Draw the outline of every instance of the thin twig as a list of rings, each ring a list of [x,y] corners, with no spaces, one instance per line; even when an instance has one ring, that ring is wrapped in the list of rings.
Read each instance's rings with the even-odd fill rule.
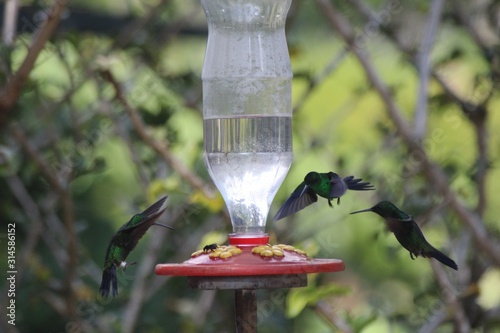
[[[443,291],[443,293],[451,307],[456,326],[456,332],[461,333],[466,333],[470,332],[470,325],[467,319],[467,317],[459,298],[457,297],[451,282],[448,277],[445,270],[441,264],[434,260],[431,260],[431,265],[435,274],[436,279]]]
[[[23,280],[22,278],[26,269],[28,259],[32,257],[43,230],[43,223],[41,215],[37,205],[29,193],[21,179],[16,175],[10,175],[5,178],[10,190],[31,222],[27,228],[26,227],[27,236],[20,252],[19,261],[17,265],[18,266],[18,270],[16,287],[20,288]]]
[[[456,16],[466,28],[476,44],[478,46],[485,52],[491,47],[493,43],[488,40],[474,25],[471,21],[477,15],[470,15],[470,12],[462,6],[460,2],[456,2],[452,7]],[[471,7],[477,2],[463,2]]]
[[[436,311],[430,316],[429,317],[424,325],[419,329],[418,333],[432,333],[436,331],[436,329],[446,321],[448,317],[448,315],[445,310],[447,310],[444,308],[440,308],[440,309]]]
[[[162,0],[152,7],[145,15],[138,19],[133,21],[131,24],[127,25],[115,39],[114,42],[113,49],[120,49],[127,45],[138,33],[142,33],[147,25],[154,21],[155,17],[157,17],[159,12],[163,12],[164,8],[171,0]]]
[[[319,301],[313,308],[334,330],[335,328],[335,332],[350,333],[355,333],[354,329],[337,313],[324,301]]]
[[[162,245],[166,243],[166,239],[173,236],[171,232],[166,230],[164,231],[156,232],[151,236],[149,244],[145,254],[142,258],[137,272],[135,276],[130,298],[131,300],[128,304],[124,312],[123,332],[127,333],[137,331],[137,327],[140,312],[145,301],[151,297],[152,284],[145,281],[150,277],[155,265],[158,263],[158,258]],[[176,225],[183,212],[183,209],[177,209],[173,211],[168,210],[165,219],[168,225],[172,226]],[[162,277],[166,283],[168,277]],[[185,257],[179,259],[183,260]]]
[[[20,126],[16,123],[11,123],[10,128],[11,132],[15,138],[20,144],[30,158],[31,158],[51,187],[59,193],[62,194],[65,190],[66,186],[61,183],[60,179],[53,173],[51,168],[45,159],[41,156],[33,145],[29,141],[26,135]]]
[[[100,73],[103,78],[113,86],[116,94],[116,99],[120,102],[131,119],[134,127],[139,136],[154,150],[183,178],[193,187],[203,192],[208,197],[213,197],[214,191],[200,178],[183,165],[170,151],[166,145],[156,140],[149,134],[145,125],[135,109],[132,106],[124,94],[121,87],[109,70],[105,70]]]
[[[338,67],[343,60],[344,60],[348,53],[348,49],[345,47],[336,54],[323,70],[323,71],[316,76],[308,80],[308,86],[306,90],[299,99],[294,107],[293,113],[296,113],[303,105],[307,99],[314,90],[315,86],[316,87],[332,74]]]
[[[154,269],[154,267],[157,263],[157,258],[162,245],[164,244],[167,237],[171,236],[171,232],[166,230],[164,231],[159,231],[151,233],[151,239],[149,243],[149,247],[146,252],[141,258],[139,267],[135,275],[134,282],[131,289],[130,299],[124,312],[122,331],[125,333],[137,332],[137,325],[141,309],[145,299],[145,290],[147,286],[147,279],[151,274]]]
[[[11,131],[16,139],[27,154],[32,159],[36,166],[40,169],[41,173],[51,186],[58,194],[62,209],[62,219],[66,228],[68,261],[65,266],[66,270],[64,286],[65,285],[66,304],[67,316],[74,320],[78,320],[76,313],[76,303],[77,299],[73,289],[73,282],[76,273],[77,259],[77,241],[74,216],[74,208],[73,203],[69,189],[69,181],[71,177],[71,173],[67,174],[67,179],[59,179],[55,174],[45,159],[29,141],[24,132],[17,123],[13,123],[10,127]]]
[[[0,126],[5,122],[14,105],[17,101],[26,82],[31,72],[40,53],[48,40],[53,34],[60,20],[61,15],[67,6],[68,0],[56,0],[52,8],[48,11],[46,20],[41,24],[39,29],[33,34],[34,39],[23,62],[16,73],[9,80],[6,85],[0,88]]]
[[[481,217],[483,217],[487,202],[486,193],[486,180],[488,165],[488,130],[486,125],[488,113],[487,104],[493,94],[493,87],[482,101],[466,101],[451,89],[444,79],[436,72],[432,70],[432,76],[442,87],[446,95],[452,99],[455,103],[459,105],[462,111],[472,123],[474,125],[478,155],[476,160],[477,168],[475,178],[478,195],[478,201],[476,207],[476,213]]]
[[[172,248],[176,249],[174,257],[167,259],[171,262],[181,262],[189,258],[195,247],[198,246],[200,241],[204,235],[212,230],[217,230],[224,227],[216,224],[218,223],[223,224],[220,218],[216,216],[212,216],[197,228],[190,230],[189,237],[181,237],[177,235],[170,242]],[[158,290],[171,278],[168,276],[156,276],[148,286],[148,289],[146,290],[147,298],[151,297],[158,292]],[[180,204],[175,216],[178,216],[173,225],[186,224],[186,214],[189,214],[190,205]]]

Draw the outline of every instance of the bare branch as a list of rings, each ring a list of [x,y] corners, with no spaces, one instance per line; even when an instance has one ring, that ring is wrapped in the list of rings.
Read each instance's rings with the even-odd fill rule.
[[[128,101],[123,92],[119,84],[110,71],[106,70],[100,73],[102,77],[112,85],[116,94],[116,98],[123,106],[131,119],[135,129],[139,135],[144,141],[147,144],[154,150],[177,172],[192,186],[197,189],[202,191],[207,197],[213,197],[214,193],[212,189],[200,178],[183,165],[170,151],[166,145],[156,140],[149,134],[145,125],[137,112]]]
[[[448,315],[445,310],[446,309],[439,309],[439,310],[435,312],[430,316],[429,317],[424,325],[419,329],[418,333],[431,333],[435,332],[437,328],[447,320],[448,316]]]
[[[6,0],[5,5],[4,14],[3,34],[2,38],[5,45],[10,46],[12,45],[15,37],[18,12],[19,7],[18,0]]]
[[[488,29],[484,29],[484,31],[475,26],[473,20],[476,15],[470,15],[470,8],[466,9],[462,4],[462,3],[457,1],[453,7],[455,14],[461,22],[466,28],[469,33],[477,45],[484,51],[486,51],[491,47],[500,42],[497,36],[488,36]],[[465,4],[469,6],[475,6],[479,2],[472,2],[466,1]],[[494,30],[493,28],[490,30]]]
[[[151,233],[151,239],[149,246],[145,255],[141,257],[139,268],[136,273],[131,291],[130,300],[124,312],[123,323],[122,329],[124,333],[130,333],[138,331],[136,327],[140,312],[146,296],[145,294],[145,290],[147,286],[147,279],[151,274],[157,262],[157,258],[160,251],[161,247],[165,240],[170,235],[168,230]]]
[[[53,34],[60,20],[61,15],[67,6],[68,0],[56,0],[52,8],[48,11],[46,20],[34,34],[34,39],[23,62],[16,73],[14,75],[0,90],[0,125],[5,122],[14,105],[17,101],[26,82],[31,72],[40,53],[48,40]]]
[[[319,314],[331,327],[337,331],[344,333],[354,333],[355,331],[349,324],[324,301],[319,301],[314,307],[315,312]]]
[[[29,258],[31,258],[43,230],[43,223],[41,215],[37,205],[29,193],[21,179],[16,175],[11,175],[5,178],[10,189],[16,199],[31,222],[28,227],[27,234],[28,235],[21,250],[19,263],[18,264],[17,285],[18,289],[21,285],[23,275],[26,270],[26,265]]]
[[[441,264],[434,260],[431,260],[431,264],[437,280],[443,291],[443,293],[451,307],[456,326],[456,332],[461,333],[466,333],[470,332],[470,325],[467,319],[466,315],[459,298],[456,296],[456,292],[453,287],[451,282],[448,277],[445,270]]]
[[[24,150],[40,170],[43,176],[58,194],[62,209],[62,219],[66,228],[68,261],[65,266],[66,270],[65,278],[66,300],[66,308],[68,317],[77,320],[76,309],[76,296],[73,289],[73,281],[75,277],[77,262],[77,241],[74,217],[74,207],[69,188],[69,181],[71,177],[71,173],[67,174],[68,179],[59,179],[55,174],[45,159],[29,141],[24,132],[17,123],[13,123],[10,127],[11,131],[16,139],[21,145]]]
[[[328,76],[334,72],[343,60],[344,60],[348,53],[348,48],[342,48],[342,50],[337,53],[330,62],[323,70],[320,74],[315,77],[309,79],[307,89],[299,99],[294,108],[293,113],[300,109],[307,99],[307,98],[311,93],[314,89],[316,87],[325,80]]]
[[[147,283],[147,279],[150,277],[155,265],[158,263],[158,257],[161,248],[167,238],[173,236],[169,231],[163,230],[165,231],[155,232],[151,237],[148,248],[145,254],[142,258],[136,275],[134,279],[134,283],[132,287],[131,300],[128,304],[125,310],[124,315],[123,332],[135,332],[137,329],[137,325],[140,314],[140,312],[145,300],[152,296],[150,292],[153,287],[151,283]],[[183,209],[179,209],[172,212],[168,210],[166,219],[169,225],[175,225],[175,223],[183,213]],[[168,281],[168,277],[162,277],[164,282]],[[180,260],[184,260],[184,258],[180,258]]]
[[[430,56],[432,48],[437,32],[445,0],[433,0],[429,14],[428,21],[426,25],[427,29],[424,35],[417,58],[417,66],[419,73],[419,83],[417,95],[417,103],[414,115],[415,137],[421,141],[425,136],[427,126],[428,102],[428,87],[431,69]]]
[[[45,159],[41,156],[33,145],[29,141],[21,127],[16,123],[12,123],[10,126],[10,130],[16,139],[27,154],[29,158],[31,158],[35,164],[40,170],[42,174],[52,188],[61,194],[64,193],[67,184],[61,183],[57,176],[53,172],[50,166]]]
[[[121,32],[115,39],[113,48],[122,48],[134,38],[136,34],[144,29],[147,25],[151,23],[158,13],[163,11],[165,6],[171,1],[169,0],[162,0],[147,11],[149,12],[140,18],[141,19],[134,20],[134,22],[125,27]]]

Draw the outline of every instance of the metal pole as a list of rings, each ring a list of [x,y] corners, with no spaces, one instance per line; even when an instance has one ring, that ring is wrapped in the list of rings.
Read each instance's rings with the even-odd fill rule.
[[[256,289],[235,289],[235,305],[236,333],[257,333],[257,306]]]

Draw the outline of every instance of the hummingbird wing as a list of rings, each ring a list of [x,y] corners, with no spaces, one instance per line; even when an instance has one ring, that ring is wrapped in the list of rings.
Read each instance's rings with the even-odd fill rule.
[[[154,218],[158,218],[163,212],[166,208],[165,206],[165,202],[168,196],[164,196],[152,205],[147,208],[139,214],[134,215],[131,220],[121,227],[118,231],[123,231],[134,228],[142,224],[146,223],[149,219]]]
[[[111,286],[113,296],[118,295],[117,287],[116,266],[126,259],[128,255],[135,247],[140,239],[153,224],[159,225],[167,228],[174,229],[171,227],[156,223],[155,222],[166,209],[165,202],[168,196],[164,196],[141,213],[135,215],[115,233],[111,240],[106,252],[103,274],[99,292],[104,297],[108,297]]]
[[[362,191],[369,190],[373,190],[375,189],[373,185],[372,185],[368,182],[362,182],[362,178],[354,178],[354,176],[348,176],[343,179],[346,184],[348,189],[351,190]]]
[[[166,209],[165,202],[168,196],[164,196],[141,213],[133,216],[131,220],[124,225],[117,231],[112,240],[108,249],[108,253],[117,247],[120,252],[121,261],[125,260],[129,253],[134,249],[138,242],[144,235],[146,232],[155,222]],[[173,229],[173,228],[163,225],[162,226]]]
[[[318,198],[316,192],[308,186],[303,182],[294,190],[294,191],[279,210],[273,220],[276,221],[293,214],[301,210],[311,204],[317,201]]]

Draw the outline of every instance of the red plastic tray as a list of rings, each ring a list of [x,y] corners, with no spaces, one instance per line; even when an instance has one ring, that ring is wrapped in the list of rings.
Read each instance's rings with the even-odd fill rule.
[[[290,251],[284,251],[285,257],[275,257],[267,258],[251,252],[252,248],[259,245],[267,244],[269,237],[265,235],[258,237],[238,237],[230,236],[230,245],[238,246],[242,250],[241,254],[225,259],[218,258],[214,259],[205,254],[189,259],[182,263],[174,264],[175,263],[158,264],[155,269],[156,275],[181,276],[244,276],[267,275],[302,274],[325,272],[332,272],[344,270],[344,264],[342,260],[338,259],[314,259],[298,253]]]

